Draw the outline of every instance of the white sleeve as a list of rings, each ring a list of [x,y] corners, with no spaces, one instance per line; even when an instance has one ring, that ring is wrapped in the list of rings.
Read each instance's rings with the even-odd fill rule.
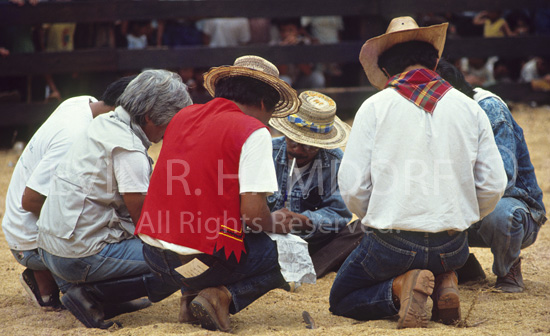
[[[474,175],[476,190],[476,194],[479,206],[480,218],[483,218],[493,211],[499,201],[504,193],[508,180],[506,174],[502,158],[496,144],[489,119],[483,111],[480,110],[478,124],[479,134],[478,147],[478,151],[474,168]]]
[[[121,194],[126,193],[146,193],[148,189],[150,174],[150,166],[147,158],[143,153],[136,151],[130,151],[120,148],[116,148],[112,153],[115,178],[118,185],[118,190]]]
[[[367,111],[366,104],[363,104],[357,112],[350,134],[338,174],[338,182],[342,198],[350,211],[355,214],[361,219],[366,215],[372,191],[371,170],[372,147],[374,130],[375,127],[374,114]]]
[[[31,175],[27,181],[26,186],[35,191],[47,197],[48,195],[51,179],[58,165],[69,149],[74,141],[75,138],[60,131],[58,136],[54,138],[54,141],[44,154],[40,161],[33,171]]]
[[[275,169],[272,156],[272,142],[270,132],[265,128],[261,128],[250,135],[242,147],[239,164],[239,175],[240,193],[251,192],[263,192],[272,193],[278,190],[278,186],[277,182]]]

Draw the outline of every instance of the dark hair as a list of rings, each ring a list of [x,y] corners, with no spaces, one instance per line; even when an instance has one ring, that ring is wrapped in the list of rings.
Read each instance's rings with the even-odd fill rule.
[[[138,76],[133,74],[132,76],[123,77],[108,85],[102,96],[100,100],[104,102],[105,105],[111,106],[115,107],[117,100],[124,91],[130,82]]]
[[[391,77],[402,72],[408,67],[412,65],[419,64],[431,70],[434,69],[437,63],[438,53],[434,46],[427,42],[419,41],[407,41],[409,42],[400,43],[393,46],[378,56],[378,65],[380,69],[385,68]]]
[[[473,98],[475,93],[472,87],[466,80],[464,76],[461,71],[452,64],[444,59],[440,59],[439,63],[437,67],[436,71],[442,78],[448,82],[455,88],[471,98]]]
[[[272,112],[280,99],[280,96],[277,90],[264,82],[254,78],[243,76],[235,76],[233,77],[226,77],[218,80],[215,85],[215,97],[219,97],[234,101],[241,104],[259,107],[263,101],[266,110]]]

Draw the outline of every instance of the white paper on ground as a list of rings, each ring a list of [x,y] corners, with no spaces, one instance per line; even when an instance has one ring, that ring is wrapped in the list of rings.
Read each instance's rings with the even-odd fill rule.
[[[287,282],[297,282],[315,284],[316,282],[316,275],[308,249],[308,243],[297,235],[291,234],[285,234],[267,233],[270,238],[277,243],[278,256],[278,260],[281,268],[281,272]]]

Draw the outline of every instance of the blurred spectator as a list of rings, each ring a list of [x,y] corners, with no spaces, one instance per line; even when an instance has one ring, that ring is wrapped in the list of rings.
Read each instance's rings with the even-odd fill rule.
[[[341,39],[341,33],[345,27],[341,16],[322,16],[308,17],[306,16],[301,18],[301,23],[304,28],[309,31],[315,40],[322,44],[332,44],[339,43]],[[313,87],[314,86],[308,88],[318,88],[325,87],[325,79],[330,83],[338,81],[337,78],[342,76],[342,71],[340,65],[337,63],[318,64],[319,70],[323,72],[325,78],[318,77],[314,82],[318,85]]]
[[[526,63],[522,68],[520,81],[524,83],[531,83],[531,87],[537,91],[550,91],[550,57],[543,58],[541,57],[535,57]]]
[[[196,20],[187,18],[188,19],[179,19],[175,20],[159,21],[157,36],[157,47],[162,45],[170,47],[176,47],[190,45],[201,45],[203,41],[202,35],[196,26]]]
[[[500,37],[513,36],[513,32],[511,31],[509,26],[506,20],[502,16],[502,11],[498,10],[492,11],[483,11],[477,14],[473,19],[473,23],[477,25],[484,25],[483,36],[488,38],[491,37]]]
[[[268,44],[271,40],[271,19],[267,18],[249,18],[250,34],[250,39],[249,44]]]
[[[126,34],[127,42],[127,49],[145,49],[148,44],[148,35],[151,31],[151,21],[132,21],[128,22],[127,35]]]
[[[0,46],[6,50],[2,52],[2,56],[7,56],[6,52],[12,55],[23,53],[34,53],[36,49],[34,40],[35,34],[37,31],[33,25],[25,24],[13,24],[8,26],[4,25],[0,26]],[[17,77],[2,77],[0,80],[1,101],[20,101],[23,96],[29,103],[32,99],[30,90],[31,83],[31,76],[21,76]],[[25,0],[10,0],[14,5],[21,6],[25,4]],[[32,5],[36,5],[39,0],[32,0],[27,2]]]
[[[277,65],[280,74],[280,78],[297,89],[306,89],[321,88],[325,87],[325,79],[322,71],[316,70],[314,64],[310,63],[302,63],[297,65],[289,64]],[[311,38],[307,34],[300,26],[300,20],[296,18],[276,20],[279,34],[277,38],[271,41],[270,44],[283,46],[288,45],[308,45],[313,43]]]
[[[496,83],[517,83],[519,79],[522,65],[521,59],[513,58],[503,58],[496,61],[493,66],[493,76]]]
[[[301,18],[301,26],[309,30],[311,34],[319,43],[323,44],[327,44],[338,43],[340,40],[340,33],[344,28],[343,21],[341,16],[318,16],[314,17],[306,16]]]
[[[535,15],[534,23],[535,33],[538,35],[550,35],[550,9],[546,8],[541,8],[536,10]]]
[[[506,16],[506,20],[509,24],[509,26],[513,36],[520,36],[529,35],[531,31],[531,21],[528,12],[520,10],[516,10],[511,12]]]
[[[493,66],[497,59],[498,58],[491,58],[472,57],[468,58],[462,58],[460,68],[463,73],[466,79],[471,85],[480,87],[494,84],[495,80],[493,74]]]
[[[249,24],[247,18],[216,18],[212,19],[205,19],[198,22],[198,27],[203,33],[203,44],[208,45],[211,47],[226,47],[243,45],[249,42],[251,37]]]

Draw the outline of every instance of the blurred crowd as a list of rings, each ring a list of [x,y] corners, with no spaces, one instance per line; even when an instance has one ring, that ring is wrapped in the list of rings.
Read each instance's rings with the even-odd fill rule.
[[[35,25],[0,25],[0,56],[41,51],[68,51],[95,48],[126,48],[131,49],[164,48],[172,49],[190,46],[231,47],[243,45],[292,45],[329,44],[347,40],[359,40],[382,32],[387,23],[380,17],[355,17],[324,16],[320,17],[301,17],[280,19],[235,17],[231,18],[199,18],[189,17],[173,20],[120,21],[109,23],[59,23]],[[550,9],[494,11],[451,13],[427,13],[416,16],[421,27],[442,22],[449,22],[448,38],[479,37],[494,38],[511,36],[550,35]],[[470,84],[483,87],[490,87],[504,83],[524,83],[526,90],[545,92],[550,90],[550,57],[537,55],[522,58],[499,56],[480,58],[461,58],[454,55],[443,55],[462,70]],[[0,101],[26,101],[57,100],[83,92],[92,92],[94,86],[102,87],[117,77],[130,73],[112,74],[93,74],[73,73],[17,78],[0,78]],[[367,85],[357,74],[361,72],[359,64],[315,63],[298,63],[294,64],[277,64],[283,80],[298,90]],[[190,88],[194,101],[201,102],[210,98],[202,86],[202,74],[208,69],[184,67],[183,63],[181,68],[168,70],[177,71]],[[8,0],[15,5],[35,5],[41,0]],[[506,97],[507,93],[495,90]],[[536,96],[532,101],[541,101]]]

